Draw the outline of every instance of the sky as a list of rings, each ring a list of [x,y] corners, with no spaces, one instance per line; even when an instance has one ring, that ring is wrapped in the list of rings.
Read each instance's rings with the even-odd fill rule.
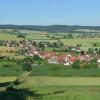
[[[100,26],[100,0],[0,0],[0,24],[9,24],[26,25],[76,25],[93,26]]]

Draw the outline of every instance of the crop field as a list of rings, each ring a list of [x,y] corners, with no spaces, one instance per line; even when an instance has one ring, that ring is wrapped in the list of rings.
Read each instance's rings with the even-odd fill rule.
[[[72,69],[71,66],[67,67],[63,65],[56,65],[44,64],[46,65],[41,65],[33,66],[33,70],[31,75],[22,83],[16,87],[14,88],[19,89],[28,89],[34,93],[34,94],[31,98],[30,95],[27,99],[25,98],[24,100],[100,100],[100,68],[90,69]],[[17,75],[22,73],[22,67],[15,62],[0,61],[0,83],[9,82],[16,80],[16,77]],[[89,47],[93,47],[94,42],[96,44],[97,44],[96,48],[100,48],[100,39],[98,38],[86,38],[84,39],[80,38],[77,38],[73,39],[60,39],[60,41],[64,43],[66,45],[76,46],[78,44],[82,44],[82,47],[80,47],[84,50],[88,50]],[[36,32],[28,31],[28,34],[26,35],[26,39],[28,39],[36,41],[47,41],[54,42],[59,40],[57,39],[49,39],[51,38],[47,37],[47,33],[45,34],[42,33],[44,32]],[[14,48],[8,47],[0,46],[0,53],[2,56],[6,56],[13,57],[20,59],[24,57],[25,56],[19,55],[15,55],[15,53],[11,53],[6,51],[10,51]],[[19,41],[25,39],[23,38],[18,38],[17,35],[7,34],[9,33],[3,34],[5,33],[0,33],[0,40],[14,40]],[[52,51],[52,48],[45,48],[45,51]],[[15,96],[17,97],[21,96],[21,93],[25,95],[25,92],[22,93],[23,92],[18,93],[20,94],[19,96]],[[8,65],[10,65],[10,67],[6,67],[4,66],[5,64]],[[8,97],[6,98],[10,98],[9,96],[13,96],[11,92]],[[0,100],[1,100],[2,96],[0,93]],[[20,49],[18,48],[16,48],[15,49],[16,51]],[[13,94],[17,95],[16,93]],[[8,90],[7,93],[9,93]],[[1,94],[1,90],[0,92]]]
[[[82,44],[82,47],[85,49],[89,48],[87,47],[92,47],[93,45],[92,44],[96,43],[98,48],[99,46],[100,48],[100,38],[83,38],[85,39],[81,38],[76,38],[72,39],[60,39],[60,41],[64,43],[65,45],[69,45],[76,46],[78,44]],[[51,34],[49,33],[45,33],[44,31],[45,34],[42,33],[44,32],[37,32],[33,31],[33,32],[28,31],[28,33],[26,37],[26,39],[28,39],[36,41],[47,41],[54,42],[59,40],[56,39],[51,39],[47,37],[47,34]],[[0,32],[0,40],[14,40],[19,41],[24,39],[22,38],[17,38],[17,37],[16,33],[15,36],[13,33],[13,35],[8,33],[4,33]]]
[[[100,78],[88,77],[89,78],[83,77],[84,78],[80,77],[68,77],[70,78],[66,77],[49,77],[42,76],[38,77],[31,77],[31,78],[27,80],[27,82],[22,85],[25,86],[32,88],[31,89],[31,90],[36,91],[40,94],[44,96],[40,97],[40,100],[99,100],[100,98],[99,93],[100,95]]]
[[[27,85],[28,87],[35,86],[41,86],[39,87],[44,86],[100,86],[100,77],[60,77],[46,76],[34,76],[30,77],[24,85],[24,86]],[[33,84],[30,84],[31,83]]]
[[[0,55],[3,56],[7,56],[17,58],[15,59],[20,59],[24,58],[24,55],[17,55],[14,53],[15,52],[19,50],[21,50],[17,47],[12,47],[0,46]],[[11,52],[13,49],[14,52]]]
[[[14,40],[19,41],[23,39],[21,38],[17,38],[17,35],[13,35],[2,33],[0,33],[0,40]]]
[[[36,34],[38,35],[30,34],[29,35],[28,34],[26,38],[36,40],[40,40],[38,39],[42,40],[40,39],[46,40],[50,39],[45,35],[43,35],[39,34],[41,35]]]
[[[91,77],[85,78],[87,77],[71,77],[73,78],[69,77],[70,78],[66,77],[53,77],[37,76],[33,77],[35,76],[31,77],[30,77],[24,82],[18,86],[17,87],[18,89],[23,88],[23,89],[28,88],[29,88],[29,90],[34,92],[34,95],[30,97],[30,96],[25,99],[26,100],[100,100],[100,78]],[[9,81],[12,81],[16,79],[16,77],[0,77],[0,81],[1,83]]]
[[[0,46],[0,52],[8,52],[12,50],[14,51],[18,51],[20,49],[17,47],[12,47]]]
[[[87,47],[91,47],[92,46],[91,43],[100,43],[100,38],[87,38],[83,39],[81,38],[77,38],[75,39],[61,39],[62,42],[67,45],[72,45],[76,46],[78,44],[82,44],[83,48],[85,45]]]
[[[0,77],[0,83],[12,81],[13,81],[17,78],[14,76],[10,77]]]
[[[100,68],[83,69],[73,69],[69,67],[62,65],[54,65],[47,64],[43,65],[33,66],[33,69],[31,75],[34,76],[54,76],[69,77],[99,77],[100,75]],[[0,76],[15,76],[17,75],[17,71],[15,70],[20,70],[18,71],[22,72],[22,68],[20,64],[19,66],[16,62],[11,62],[3,61],[1,62],[0,63]],[[2,66],[6,64],[11,65],[11,67],[4,67]]]

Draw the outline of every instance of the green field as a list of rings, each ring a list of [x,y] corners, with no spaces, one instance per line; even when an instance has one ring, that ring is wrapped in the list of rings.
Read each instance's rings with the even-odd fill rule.
[[[5,33],[7,34],[3,33],[0,33],[0,40],[14,40],[19,41],[24,39],[22,38],[17,38],[17,35],[12,35]]]
[[[76,38],[72,39],[61,39],[59,40],[65,44],[65,45],[69,45],[76,46],[78,44],[82,44],[82,48],[85,50],[86,50],[90,47],[94,47],[93,46],[92,44],[96,43],[98,48],[99,46],[100,48],[100,39],[98,38]],[[47,37],[47,34],[51,34],[49,33],[43,34],[43,32],[33,31],[27,31],[28,33],[26,37],[26,39],[28,39],[36,41],[48,41],[52,42],[59,41],[56,39],[51,39]],[[22,38],[17,38],[17,37],[16,33],[14,36],[14,34],[12,35],[8,33],[4,33],[0,32],[0,40],[14,40],[19,41],[24,39]]]
[[[27,85],[29,87],[35,86],[34,87],[38,86],[42,87],[40,86],[100,86],[100,77],[61,77],[47,76],[33,76],[32,78],[31,76],[23,86],[25,86]]]
[[[92,46],[91,43],[100,43],[100,38],[83,38],[85,39],[80,38],[76,38],[74,39],[61,39],[62,42],[67,45],[72,45],[76,46],[78,44],[82,44],[83,48],[84,46],[87,47],[91,47]]]
[[[86,77],[88,78],[84,77],[83,78],[79,77],[50,77],[36,76],[34,77],[35,76],[28,78],[26,81],[18,86],[17,89],[23,88],[24,89],[28,88],[30,89],[27,89],[31,91],[31,96],[29,96],[30,92],[26,94],[24,94],[24,96],[27,95],[27,98],[23,99],[18,99],[21,100],[99,100],[100,98],[100,78],[98,77],[99,78],[91,77]],[[13,93],[15,92],[6,92],[5,94],[7,99],[7,95],[8,93],[11,97],[9,97],[7,100],[13,100],[13,99],[9,99],[12,97],[13,98],[14,98],[14,96],[17,98],[21,98],[23,96],[21,91],[19,96],[18,92],[17,91],[16,95],[10,95],[11,94],[9,93]],[[15,77],[0,77],[0,82],[4,82],[11,81],[15,80]],[[35,95],[32,95],[32,90],[34,94]],[[0,94],[0,98],[2,98],[1,96]],[[17,94],[19,97],[16,96]],[[14,100],[17,100],[15,98]],[[3,79],[4,81],[1,80]]]
[[[72,69],[71,66],[57,65],[48,64],[42,65],[37,65],[37,66],[33,64],[33,68],[32,73],[25,81],[16,87],[16,86],[13,88],[18,89],[16,93],[16,91],[5,91],[6,88],[4,87],[0,87],[0,100],[100,100],[100,68],[82,69]],[[23,73],[22,69],[22,65],[15,62],[3,61],[1,59],[0,64],[0,83],[9,82],[9,81],[13,81],[15,80],[17,75],[19,74],[19,75]],[[93,44],[96,43],[98,48],[100,47],[100,39],[98,38],[88,38],[84,39],[80,38],[77,38],[73,39],[60,39],[61,43],[62,42],[66,45],[70,45],[75,46],[78,44],[82,44],[82,47],[80,47],[84,50],[88,50],[89,47],[93,47]],[[36,41],[47,41],[54,42],[59,40],[57,39],[51,39],[46,36],[48,34],[43,34],[43,32],[27,31],[28,33],[26,37],[26,39],[28,39]],[[14,40],[19,41],[24,39],[22,38],[17,38],[17,35],[13,35],[6,33],[5,34],[0,32],[0,40]],[[23,58],[24,56],[19,55],[17,56],[16,57],[14,53],[5,53],[4,50],[5,52],[7,48],[3,47],[0,47],[1,54],[3,56],[7,56],[19,58]],[[53,48],[46,48],[45,51],[52,51]],[[5,63],[6,65],[10,65],[10,67],[4,67]],[[27,92],[25,92],[25,89],[27,89]]]
[[[43,65],[33,66],[33,70],[31,75],[34,76],[60,76],[64,77],[62,76],[66,77],[64,76],[69,77],[75,77],[79,76],[84,77],[90,77],[88,76],[93,77],[99,77],[100,75],[100,68],[83,69],[73,69],[69,66],[68,68],[68,66],[60,65],[55,65],[45,64],[47,65]],[[16,62],[0,62],[0,76],[16,76],[18,72],[15,70],[20,70],[18,71],[22,72],[22,69],[21,65],[16,64]],[[11,67],[1,67],[6,64],[11,65]]]

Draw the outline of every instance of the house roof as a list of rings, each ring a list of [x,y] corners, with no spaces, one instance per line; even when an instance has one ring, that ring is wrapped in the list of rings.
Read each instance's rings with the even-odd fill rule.
[[[71,56],[70,58],[69,56],[69,62],[72,63],[76,60],[76,58]]]
[[[46,59],[48,59],[57,55],[55,52],[43,52],[41,55]]]
[[[60,64],[62,62],[66,59],[67,55],[66,54],[62,54],[62,55],[57,56],[57,59]]]

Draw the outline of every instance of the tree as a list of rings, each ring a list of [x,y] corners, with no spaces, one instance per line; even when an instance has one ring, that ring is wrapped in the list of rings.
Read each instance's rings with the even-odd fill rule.
[[[80,62],[81,61],[77,60],[73,63],[72,68],[75,69],[79,69],[80,67]]]
[[[54,42],[53,45],[53,47],[58,48],[59,46],[60,45],[56,42]]]
[[[99,47],[98,54],[100,54],[100,49]]]
[[[95,47],[98,45],[95,43],[92,45]]]
[[[32,66],[31,62],[24,62],[23,66],[22,64],[23,70],[24,71],[28,71],[28,72],[32,71]]]
[[[81,47],[83,45],[81,44],[77,44],[77,47]]]
[[[68,38],[71,39],[73,38],[73,35],[72,34],[68,34]]]
[[[78,45],[77,43],[77,47],[80,47],[79,43]]]
[[[39,48],[43,49],[42,50],[43,52],[45,47],[43,42],[40,42],[39,44]]]
[[[64,43],[60,42],[60,47],[63,47],[64,45]]]
[[[17,37],[18,38],[26,38],[26,36],[22,34],[18,34]]]
[[[90,61],[91,67],[92,68],[97,68],[98,67],[97,63],[97,59],[95,58]]]
[[[88,53],[92,53],[93,52],[91,48],[88,48]]]

